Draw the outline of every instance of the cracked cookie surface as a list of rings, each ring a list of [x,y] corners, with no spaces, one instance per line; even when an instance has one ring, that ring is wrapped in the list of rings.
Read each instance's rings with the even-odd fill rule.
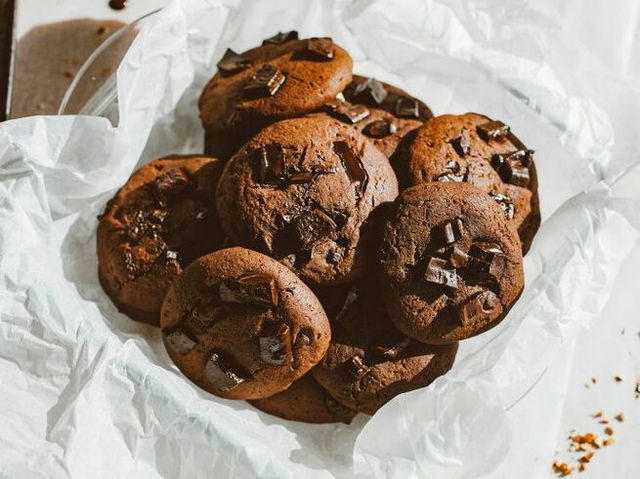
[[[284,390],[310,370],[324,355],[330,339],[330,329],[327,317],[318,300],[309,288],[288,269],[269,257],[243,248],[226,248],[200,258],[184,270],[168,291],[161,310],[161,325],[164,342],[171,359],[189,379],[202,388],[218,396],[234,399],[258,399],[271,396]]]
[[[442,344],[458,341],[486,331],[503,319],[522,291],[524,280],[521,249],[517,234],[499,206],[490,196],[469,183],[446,182],[438,183],[433,182],[415,186],[403,191],[388,213],[383,229],[378,258],[378,276],[387,309],[396,326],[406,335],[429,344]]]
[[[222,234],[215,208],[215,190],[223,165],[216,159],[199,156],[173,156],[153,161],[136,171],[108,204],[100,220],[97,233],[97,249],[100,280],[105,290],[120,310],[134,319],[155,325],[159,324],[159,311],[166,290],[183,268],[195,259],[220,247],[222,243]]]
[[[224,230],[231,243],[257,250],[277,259],[315,287],[347,282],[363,274],[367,260],[366,252],[369,248],[371,229],[367,223],[373,211],[381,204],[392,201],[398,194],[397,181],[388,160],[371,142],[349,126],[325,115],[314,116],[280,121],[264,129],[243,147],[226,166],[217,191],[217,201]]]

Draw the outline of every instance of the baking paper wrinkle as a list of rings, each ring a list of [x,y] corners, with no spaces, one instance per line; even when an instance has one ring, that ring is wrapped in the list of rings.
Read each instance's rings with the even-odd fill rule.
[[[0,376],[4,391],[0,395],[0,476],[97,478],[352,477],[481,477],[498,467],[510,448],[510,418],[505,412],[540,377],[563,345],[591,323],[605,303],[618,268],[638,238],[640,227],[638,182],[638,125],[628,124],[625,97],[633,106],[638,84],[592,73],[600,70],[557,27],[557,23],[516,0],[496,2],[442,0],[390,2],[178,0],[149,22],[118,70],[119,125],[97,117],[35,117],[0,123]],[[355,57],[355,71],[395,83],[424,100],[436,113],[478,111],[503,120],[536,152],[544,223],[525,262],[528,287],[503,324],[482,336],[463,342],[454,369],[427,388],[397,396],[370,419],[360,414],[351,425],[309,425],[281,420],[260,412],[244,402],[217,399],[188,382],[166,356],[158,330],[133,322],[119,313],[98,285],[95,249],[96,214],[137,165],[164,154],[200,151],[203,137],[196,105],[201,90],[227,46],[241,52],[278,31],[298,29],[302,36],[331,35]],[[557,52],[574,50],[581,59],[568,67]],[[610,98],[596,92],[615,92]]]

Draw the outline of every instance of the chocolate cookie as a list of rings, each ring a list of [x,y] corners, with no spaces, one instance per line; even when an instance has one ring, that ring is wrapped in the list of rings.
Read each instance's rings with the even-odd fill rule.
[[[222,242],[222,234],[217,217],[214,200],[215,190],[223,165],[216,159],[198,156],[171,156],[151,162],[136,171],[108,204],[98,226],[97,247],[99,276],[104,289],[121,311],[134,319],[155,325],[159,325],[159,312],[166,290],[183,268],[195,259],[220,247]]]
[[[324,105],[322,110],[331,116],[353,127],[367,137],[371,139],[376,147],[388,158],[392,157],[401,141],[406,135],[420,127],[424,122],[414,119],[398,118],[384,110],[346,102],[338,100],[334,100]]]
[[[397,181],[387,159],[372,143],[348,125],[324,115],[280,121],[264,129],[242,148],[226,166],[217,191],[217,199],[224,230],[231,243],[261,251],[277,259],[315,287],[346,282],[361,275],[367,262],[365,257],[370,230],[366,222],[377,205],[391,201],[397,196]]]
[[[428,181],[470,182],[490,194],[503,210],[505,215],[518,231],[521,240],[523,252],[527,252],[540,223],[537,176],[532,153],[501,121],[494,121],[483,115],[468,113],[463,115],[445,115],[434,118],[418,129],[408,149],[407,157],[394,162],[401,184],[405,187]]]
[[[503,319],[522,291],[524,281],[521,249],[517,234],[499,206],[490,196],[471,184],[454,182],[420,184],[404,191],[394,205],[384,225],[378,263],[378,274],[387,310],[398,329],[410,337],[431,344],[450,343],[470,337],[489,329]]]
[[[312,423],[334,423],[339,422],[350,423],[356,412],[336,402],[315,380],[311,371],[295,382],[286,390],[268,398],[250,401],[253,406],[262,411],[284,419]]]
[[[352,82],[347,86],[343,92],[344,99],[350,103],[363,105],[373,108],[383,110],[391,114],[398,119],[418,120],[424,122],[433,117],[433,114],[429,107],[421,101],[401,89],[387,83],[382,82],[375,79],[353,74]]]
[[[376,290],[369,287],[355,287],[346,298],[344,305],[332,323],[333,337],[327,353],[321,362],[313,371],[314,377],[337,401],[348,407],[371,415],[384,404],[399,394],[428,385],[451,368],[457,349],[457,343],[437,346],[427,345],[406,337],[395,328],[384,310]]]
[[[228,50],[218,64],[218,72],[209,82],[204,89],[199,102],[201,120],[206,133],[206,152],[222,158],[227,158],[262,128],[278,120],[300,116],[316,109],[337,96],[351,81],[352,60],[348,53],[328,38],[297,39],[297,33],[290,32],[264,41],[262,46],[240,54]]]
[[[268,397],[284,390],[313,367],[324,355],[330,339],[330,327],[325,313],[316,297],[306,285],[289,270],[276,261],[262,254],[242,248],[227,248],[200,258],[187,267],[168,291],[161,310],[161,324],[165,345],[170,356],[181,371],[197,385],[218,396],[236,399],[256,399]]]

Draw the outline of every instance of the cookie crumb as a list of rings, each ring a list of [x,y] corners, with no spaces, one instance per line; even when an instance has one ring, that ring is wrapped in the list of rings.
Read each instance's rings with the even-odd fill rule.
[[[573,468],[571,467],[567,464],[562,462],[556,462],[558,461],[554,462],[552,466],[553,472],[557,474],[561,477],[565,477],[569,475],[573,472]]]
[[[614,431],[612,427],[606,427],[604,431],[606,435],[610,436],[614,434]]]
[[[609,421],[605,419],[601,420],[598,422],[601,424],[609,424]]]
[[[603,442],[603,446],[609,446],[614,444],[615,442],[616,441],[612,438],[608,438]]]
[[[625,418],[625,417],[623,413],[621,413],[617,415],[616,414],[615,419],[619,422],[623,422]]]
[[[598,418],[603,417],[603,411],[600,411],[596,413],[592,416],[595,418]]]
[[[595,377],[592,377],[591,380],[592,383],[595,384],[596,384],[597,381]]]
[[[108,32],[108,28],[105,26],[103,25],[98,28],[97,33],[99,35],[103,35]]]
[[[578,459],[579,462],[584,464],[585,463],[589,463],[594,454],[593,452],[590,452],[586,454]]]
[[[69,70],[67,70],[62,74],[67,78],[73,78],[74,74],[75,73]]]
[[[617,382],[622,382],[622,377],[619,376],[615,376],[614,379]]]

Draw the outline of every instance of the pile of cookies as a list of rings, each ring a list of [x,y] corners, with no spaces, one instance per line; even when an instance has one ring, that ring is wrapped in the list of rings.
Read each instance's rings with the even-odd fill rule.
[[[118,308],[134,319],[161,326],[168,354],[182,372],[197,385],[219,397],[248,400],[259,409],[287,419],[318,423],[348,421],[358,412],[371,414],[398,394],[427,385],[452,368],[459,341],[487,330],[502,320],[521,293],[524,284],[522,259],[540,223],[534,156],[503,123],[479,114],[433,116],[427,105],[395,86],[352,74],[352,57],[329,38],[298,39],[297,32],[286,32],[265,40],[261,46],[240,54],[227,50],[202,94],[198,107],[206,134],[205,155],[173,156],[153,161],[134,173],[108,204],[98,226],[98,254],[100,282]]]

